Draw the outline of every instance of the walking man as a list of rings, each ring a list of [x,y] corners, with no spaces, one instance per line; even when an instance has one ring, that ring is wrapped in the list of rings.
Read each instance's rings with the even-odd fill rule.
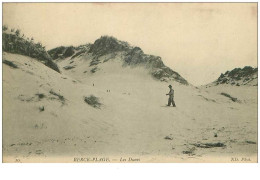
[[[174,90],[173,90],[171,85],[167,86],[171,89],[170,90],[168,94],[165,95],[169,95],[168,104],[169,107],[172,103],[173,107],[176,107],[174,100]]]

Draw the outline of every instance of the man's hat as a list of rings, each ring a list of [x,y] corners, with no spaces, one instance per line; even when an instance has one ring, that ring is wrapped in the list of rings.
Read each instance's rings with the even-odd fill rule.
[[[172,85],[170,85],[167,87],[172,87]]]

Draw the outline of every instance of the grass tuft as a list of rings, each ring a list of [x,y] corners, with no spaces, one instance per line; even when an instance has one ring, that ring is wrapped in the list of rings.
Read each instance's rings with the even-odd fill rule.
[[[98,98],[93,95],[91,95],[86,97],[85,96],[84,100],[86,103],[95,108],[100,108],[102,104],[99,102],[99,98]]]

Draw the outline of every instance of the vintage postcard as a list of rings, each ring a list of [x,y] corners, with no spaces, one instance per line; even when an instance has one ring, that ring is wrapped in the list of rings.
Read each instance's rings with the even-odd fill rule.
[[[257,3],[3,3],[2,46],[2,85],[3,91],[2,142],[3,162],[8,163],[50,162],[83,163],[202,163],[206,162],[245,163],[256,163],[258,154],[258,101],[257,32]]]

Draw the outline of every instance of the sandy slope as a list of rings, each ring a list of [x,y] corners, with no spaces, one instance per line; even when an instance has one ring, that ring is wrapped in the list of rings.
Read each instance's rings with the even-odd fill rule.
[[[88,57],[75,59],[72,63],[69,58],[58,63],[63,74],[59,74],[31,58],[19,55],[4,53],[3,58],[14,62],[19,68],[15,69],[3,64],[3,148],[4,160],[12,162],[16,160],[12,158],[21,158],[25,163],[39,157],[43,161],[52,161],[54,157],[130,157],[140,158],[142,162],[157,162],[161,161],[180,162],[197,162],[230,161],[232,157],[251,157],[251,162],[256,161],[257,151],[257,87],[224,87],[220,86],[200,89],[190,86],[179,85],[178,83],[172,82],[175,92],[175,100],[178,108],[164,107],[167,102],[168,83],[156,81],[141,67],[136,68],[126,67],[122,68],[122,64],[118,58],[99,65],[99,70],[94,73],[90,72],[93,67],[89,67]],[[100,109],[96,109],[86,104],[83,98],[92,94],[98,97],[103,105]],[[236,103],[219,93],[226,92],[233,97],[239,98]],[[54,92],[64,97],[64,101],[49,92]],[[68,70],[62,68],[69,65],[75,65],[75,68]],[[45,94],[45,97],[40,99],[37,94]],[[44,112],[38,109],[44,105]],[[224,147],[214,147],[219,145]]]

